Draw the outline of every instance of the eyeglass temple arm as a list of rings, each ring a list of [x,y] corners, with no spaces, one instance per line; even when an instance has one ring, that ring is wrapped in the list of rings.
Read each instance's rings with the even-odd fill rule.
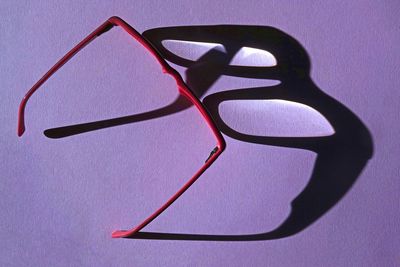
[[[45,74],[26,94],[23,98],[20,104],[18,114],[18,121],[17,132],[18,136],[22,136],[25,131],[25,108],[28,101],[33,94],[58,70],[66,63],[76,54],[87,45],[97,37],[113,28],[115,26],[120,26],[133,37],[145,47],[157,60],[161,64],[164,73],[172,74],[177,81],[182,80],[173,68],[171,68],[155,50],[155,48],[145,39],[141,36],[142,35],[119,17],[111,17],[105,22],[96,29],[80,42],[73,48],[64,56],[47,72]]]
[[[25,131],[25,118],[24,114],[26,105],[31,96],[39,89],[41,85],[45,82],[58,70],[76,54],[97,37],[113,28],[115,26],[120,26],[129,34],[147,49],[156,59],[162,67],[162,71],[172,76],[175,80],[179,89],[180,94],[186,96],[199,110],[218,141],[218,146],[220,151],[224,150],[225,146],[225,142],[220,132],[216,127],[209,114],[201,103],[188,88],[179,73],[168,64],[157,51],[152,44],[148,41],[138,32],[126,22],[117,16],[112,16],[80,42],[65,55],[26,93],[21,102],[19,107],[17,132],[18,136],[22,136]]]

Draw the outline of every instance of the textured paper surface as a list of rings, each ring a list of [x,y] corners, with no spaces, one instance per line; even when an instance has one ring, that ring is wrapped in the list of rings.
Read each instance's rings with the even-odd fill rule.
[[[356,1],[320,4],[308,0],[297,5],[279,1],[57,1],[2,1],[0,7],[0,110],[1,133],[0,190],[0,265],[5,266],[396,266],[399,262],[399,188],[399,72],[399,4],[394,1]],[[118,15],[140,31],[167,26],[225,24],[265,25],[275,27],[294,37],[304,46],[311,58],[313,80],[325,92],[345,105],[361,118],[372,134],[375,152],[355,184],[340,202],[314,224],[298,234],[284,239],[252,242],[215,242],[111,239],[111,231],[132,227],[152,211],[200,167],[215,144],[206,126],[193,108],[157,119],[92,132],[57,140],[44,137],[43,131],[49,128],[128,115],[165,106],[174,100],[177,94],[170,79],[162,74],[152,58],[146,55],[120,30],[111,31],[86,48],[47,82],[28,103],[26,117],[27,131],[21,139],[16,136],[17,108],[22,96],[56,61],[92,30],[112,15]],[[270,231],[282,223],[290,211],[290,201],[307,185],[317,155],[311,151],[245,143],[226,136],[227,149],[212,167],[184,195],[156,220],[146,227],[146,231],[207,234],[252,234]],[[270,117],[263,115],[262,104],[229,103],[220,109],[224,118],[239,129],[255,133],[269,131],[286,135],[300,127],[305,131],[330,131],[325,121],[315,114],[300,112],[297,119],[274,104],[266,109],[282,115]],[[253,85],[261,81],[221,77],[206,94]],[[254,125],[239,116],[242,108],[244,116],[250,116],[252,106],[257,114]]]

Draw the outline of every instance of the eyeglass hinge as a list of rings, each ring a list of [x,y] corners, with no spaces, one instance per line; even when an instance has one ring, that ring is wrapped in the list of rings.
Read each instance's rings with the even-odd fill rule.
[[[112,25],[109,25],[105,28],[101,32],[96,35],[99,36],[106,32],[110,30],[115,26],[111,24]]]
[[[209,156],[208,157],[205,162],[207,163],[212,156],[218,151],[218,147],[215,147],[211,152]]]

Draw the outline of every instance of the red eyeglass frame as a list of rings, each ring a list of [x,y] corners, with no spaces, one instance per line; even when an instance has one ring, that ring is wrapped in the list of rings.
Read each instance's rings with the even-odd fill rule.
[[[186,84],[178,72],[170,66],[157,50],[153,46],[150,42],[146,40],[143,36],[127,23],[119,17],[113,16],[96,29],[73,48],[54,65],[25,95],[20,104],[18,116],[18,128],[17,130],[18,136],[22,136],[25,131],[25,125],[24,114],[26,105],[29,99],[38,88],[76,54],[89,43],[102,34],[108,31],[115,26],[120,26],[130,35],[141,44],[154,56],[161,66],[163,72],[172,76],[176,81],[179,93],[184,96],[198,109],[202,116],[206,121],[209,127],[217,140],[217,145],[211,153],[205,163],[179,190],[163,205],[141,223],[130,230],[117,230],[112,233],[113,238],[129,237],[138,232],[156,218],[164,211],[177,199],[203,174],[205,170],[211,166],[218,157],[224,150],[226,146],[224,139],[210,115],[199,99],[195,96]]]

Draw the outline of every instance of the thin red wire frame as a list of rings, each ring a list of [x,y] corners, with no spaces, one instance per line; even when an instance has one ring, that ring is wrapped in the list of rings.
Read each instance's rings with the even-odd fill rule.
[[[156,218],[164,211],[190,187],[213,163],[224,150],[226,146],[224,139],[210,115],[198,98],[192,92],[183,80],[179,73],[168,64],[150,42],[146,40],[143,36],[127,23],[119,17],[113,16],[96,29],[73,48],[54,65],[26,94],[20,103],[18,117],[18,136],[22,136],[25,131],[24,113],[27,102],[34,92],[48,79],[78,52],[97,37],[106,32],[115,26],[120,26],[130,35],[146,48],[156,59],[162,67],[163,72],[172,76],[176,81],[179,93],[186,97],[198,109],[212,131],[217,140],[217,146],[211,153],[203,166],[163,205],[141,223],[130,230],[117,230],[112,233],[113,238],[131,237],[138,232]]]

